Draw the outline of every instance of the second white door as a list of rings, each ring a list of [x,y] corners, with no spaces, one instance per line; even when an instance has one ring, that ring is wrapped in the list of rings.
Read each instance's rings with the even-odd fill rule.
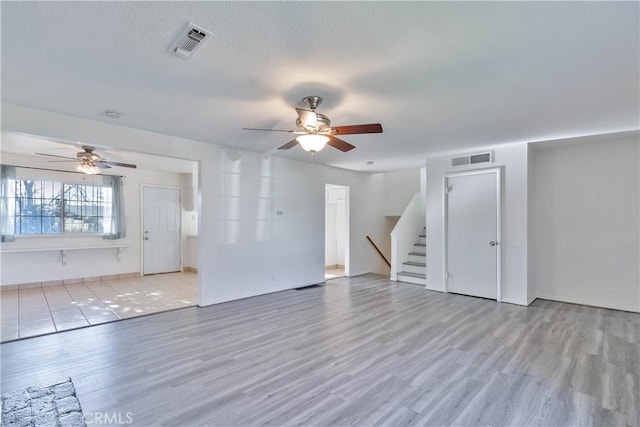
[[[148,187],[143,187],[143,274],[152,274],[181,271],[181,217],[180,190],[172,188]]]
[[[478,171],[472,174],[452,176],[447,177],[447,281],[448,291],[463,294],[494,299],[498,299],[498,212],[499,173],[494,171],[483,173]]]

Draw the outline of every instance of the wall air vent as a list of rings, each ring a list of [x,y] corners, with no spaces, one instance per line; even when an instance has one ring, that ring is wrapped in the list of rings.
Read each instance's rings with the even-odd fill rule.
[[[487,152],[485,153],[481,153],[463,156],[451,158],[451,166],[453,167],[471,165],[483,163],[488,163],[493,162],[493,156],[491,152]]]
[[[212,33],[211,32],[192,23],[189,23],[186,27],[180,34],[171,46],[170,51],[173,54],[184,59],[188,59],[194,51],[196,51],[201,45],[212,37]]]

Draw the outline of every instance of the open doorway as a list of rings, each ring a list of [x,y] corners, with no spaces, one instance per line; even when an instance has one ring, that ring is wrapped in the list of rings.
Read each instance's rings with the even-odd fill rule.
[[[325,280],[332,279],[349,275],[348,267],[349,265],[348,236],[349,218],[349,188],[345,186],[326,184],[325,187]]]

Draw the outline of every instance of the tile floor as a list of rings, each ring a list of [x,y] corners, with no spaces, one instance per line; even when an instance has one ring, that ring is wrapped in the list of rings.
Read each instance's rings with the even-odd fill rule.
[[[3,342],[61,331],[190,306],[197,305],[197,274],[184,272],[153,275],[134,278],[110,280],[89,283],[7,291],[0,292],[1,314],[0,342]]]
[[[325,269],[325,280],[336,279],[334,278],[344,277],[344,269],[338,268],[334,268],[330,269]]]

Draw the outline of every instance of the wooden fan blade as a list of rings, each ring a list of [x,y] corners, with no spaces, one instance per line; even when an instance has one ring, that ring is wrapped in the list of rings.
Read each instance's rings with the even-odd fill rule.
[[[332,135],[327,135],[329,138],[329,142],[328,140],[327,144],[341,151],[346,152],[351,150],[355,148],[356,147],[342,140],[337,138]]]
[[[54,155],[43,153],[35,153],[36,155],[40,155],[44,156],[60,158],[64,159],[73,160],[77,160],[77,158],[71,157]]]
[[[335,132],[336,135],[358,134],[377,133],[383,133],[382,125],[379,123],[375,123],[373,124],[362,124],[356,125],[336,126],[332,126],[332,128]]]
[[[290,149],[298,144],[298,140],[294,139],[292,140],[278,148],[280,150]]]
[[[68,162],[66,163],[73,162],[77,162],[77,160],[53,160],[51,161],[47,161],[47,163],[60,162]]]
[[[130,168],[137,168],[137,166],[136,165],[123,163],[110,161],[101,161],[95,163],[99,166],[101,164],[112,166],[116,166]]]
[[[107,169],[112,167],[110,166],[104,162],[96,162],[96,166],[101,169]]]
[[[293,130],[272,129],[256,128],[255,128],[242,128],[242,130],[259,131],[266,131],[283,132],[292,133],[295,131]]]
[[[317,129],[318,124],[317,117],[316,113],[313,111],[296,108],[296,111],[299,117],[302,124],[305,128],[309,128]]]

